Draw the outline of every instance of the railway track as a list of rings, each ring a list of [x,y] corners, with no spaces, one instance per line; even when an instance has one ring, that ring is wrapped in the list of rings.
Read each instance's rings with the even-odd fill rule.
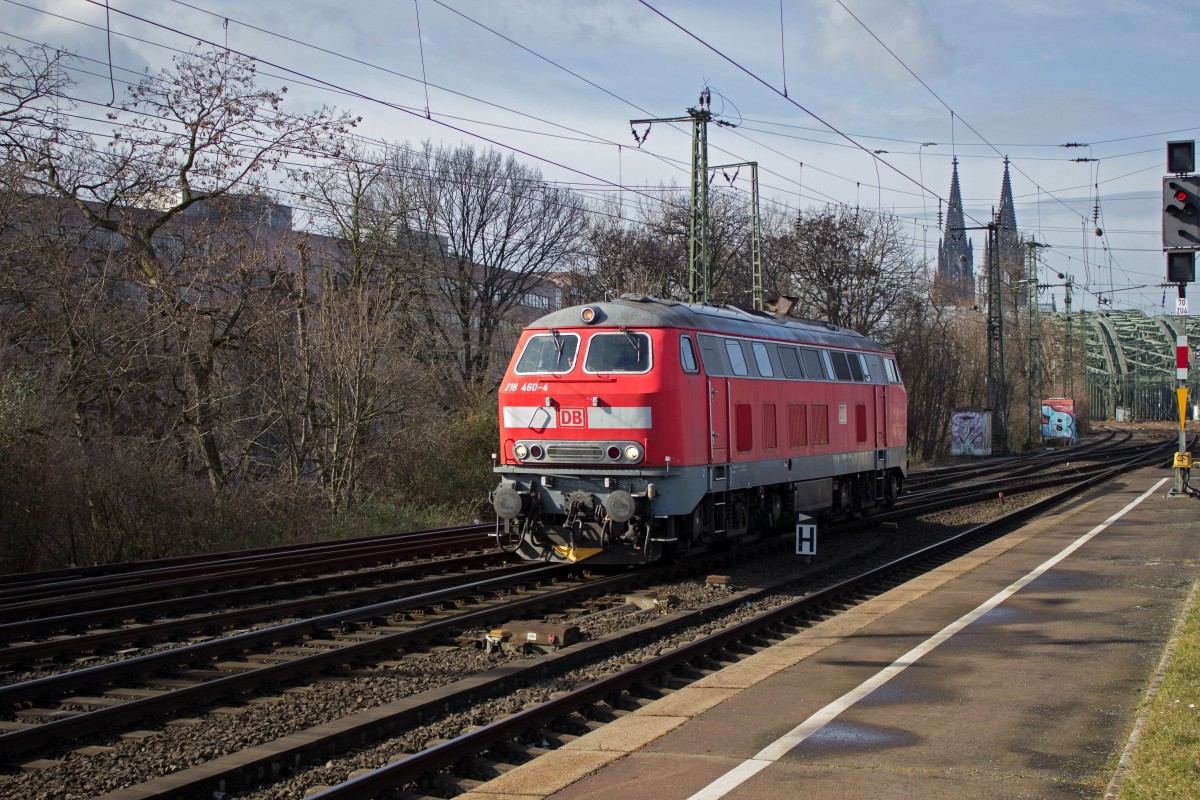
[[[0,577],[0,623],[50,615],[56,610],[98,608],[116,602],[127,604],[212,590],[214,583],[229,587],[288,581],[311,575],[357,569],[485,547],[492,543],[493,526],[483,524],[420,532],[279,547],[130,564],[120,564]]]
[[[98,710],[115,709],[103,720],[103,727],[125,724],[145,724],[150,715],[167,715],[213,703],[228,703],[253,697],[263,687],[297,685],[309,675],[345,673],[345,664],[379,664],[388,662],[387,653],[417,654],[424,645],[412,643],[453,641],[456,632],[471,626],[486,626],[496,619],[512,619],[516,615],[535,613],[540,605],[537,601],[521,608],[508,607],[498,602],[488,609],[464,607],[439,619],[430,619],[414,626],[412,619],[403,620],[405,631],[387,631],[369,626],[370,620],[402,610],[401,600],[369,610],[336,615],[300,635],[311,637],[330,653],[320,658],[313,654],[274,662],[272,671],[263,672],[261,664],[268,660],[268,653],[259,653],[254,660],[261,665],[250,670],[243,634],[223,638],[205,657],[213,664],[217,658],[235,658],[241,665],[225,663],[234,673],[219,676],[196,674],[204,671],[192,667],[191,674],[173,679],[191,685],[175,687],[188,692],[179,695],[149,686],[141,687],[142,696],[133,698],[131,703],[116,703],[123,689],[112,684],[114,672],[87,674],[69,696],[57,689],[46,691],[49,684],[18,689],[7,687],[9,695],[0,694],[0,703],[27,711],[34,709],[50,712],[73,712],[70,717],[35,725],[31,713],[9,723],[28,726],[0,735],[0,747],[12,747],[13,754],[41,748],[45,752],[49,742],[58,741],[54,748],[62,748],[68,738],[92,735],[88,731],[100,730],[100,717],[88,717]],[[613,632],[531,661],[527,673],[522,659],[496,667],[496,675],[474,674],[454,680],[368,711],[343,716],[340,720],[323,724],[332,740],[360,742],[377,738],[413,725],[415,720],[428,718],[432,709],[465,704],[468,708],[481,697],[511,692],[513,686],[561,670],[570,671],[596,659],[612,658],[639,645],[624,634]],[[256,780],[265,771],[283,769],[311,759],[314,752],[323,757],[330,747],[306,732],[297,732],[290,735],[303,740],[287,744],[288,735],[258,746],[253,757],[230,753],[197,769],[209,776],[189,789],[181,782],[159,795],[137,795],[183,797],[207,787],[208,791]],[[540,594],[541,609],[548,604],[561,611],[573,609],[584,619],[589,615],[605,615],[622,602],[621,593],[636,590],[636,584],[659,579],[682,566],[666,567],[658,578],[649,571],[639,572],[635,579],[625,576],[555,576],[559,582]],[[749,603],[758,604],[762,599],[750,595],[730,594],[686,610],[682,609],[639,626],[650,642],[661,641],[665,631],[687,626],[692,618],[709,618],[729,613]],[[125,667],[129,674],[144,674],[149,665],[131,660]],[[333,645],[337,636],[347,634],[361,638],[361,643]],[[722,564],[718,559],[691,566],[692,571]],[[781,552],[780,543],[764,542],[764,552]],[[160,695],[174,697],[161,706],[150,704]],[[914,508],[896,509],[893,514],[927,513]],[[105,708],[79,712],[88,704],[111,704]],[[1045,489],[1045,479],[1028,484],[1030,492],[1035,488]],[[55,708],[43,701],[34,701],[36,697],[57,699]],[[412,637],[394,639],[386,643],[379,640],[402,633]],[[797,575],[792,574],[780,579],[789,584],[796,583]],[[1007,491],[1015,494],[1021,487],[1009,483]],[[960,489],[949,489],[948,494],[965,495]],[[993,497],[995,493],[990,487],[980,493]],[[272,749],[279,751],[269,758],[264,752]],[[417,600],[411,607],[416,607],[430,600]],[[211,775],[224,769],[220,777],[213,779]],[[530,573],[523,578],[531,582],[535,577]],[[223,657],[219,652],[221,647],[229,648]],[[450,700],[460,692],[466,692],[457,700]],[[778,585],[762,591],[779,591]],[[597,602],[591,606],[586,602],[589,597]],[[43,702],[43,707],[33,706],[32,702]],[[243,670],[246,676],[246,684],[241,683]],[[280,636],[279,630],[265,636]],[[219,762],[227,762],[220,769],[215,765]],[[87,703],[70,703],[71,698]],[[399,626],[383,624],[382,628]],[[156,697],[145,697],[152,691]],[[227,655],[240,652],[241,656]]]
[[[352,572],[185,596],[39,617],[0,624],[0,666],[10,667],[63,656],[102,653],[116,647],[176,640],[191,637],[214,638],[237,627],[267,624],[282,618],[312,614],[328,614],[461,583],[465,574],[489,569],[506,561],[498,552],[489,553]]]
[[[1129,431],[1119,432],[1110,430],[1093,439],[1064,450],[1044,450],[1022,455],[989,460],[982,463],[970,463],[949,467],[928,470],[911,474],[905,484],[907,492],[921,491],[928,487],[943,487],[959,481],[979,479],[993,475],[1021,474],[1021,470],[1033,472],[1050,468],[1054,465],[1119,450],[1129,445],[1134,435]]]

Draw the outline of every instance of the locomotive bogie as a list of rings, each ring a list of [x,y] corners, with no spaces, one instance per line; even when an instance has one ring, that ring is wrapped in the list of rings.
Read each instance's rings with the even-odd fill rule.
[[[849,515],[892,500],[899,493],[905,472],[906,397],[890,353],[863,337],[822,324],[646,298],[627,299],[555,312],[526,329],[500,389],[499,485],[493,494],[500,538],[524,558],[623,564],[648,562],[710,544],[788,526],[798,512]]]

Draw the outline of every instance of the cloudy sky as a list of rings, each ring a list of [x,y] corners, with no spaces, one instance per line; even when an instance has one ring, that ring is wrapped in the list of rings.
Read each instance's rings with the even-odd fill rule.
[[[936,258],[939,202],[949,195],[951,159],[957,155],[969,224],[985,224],[999,198],[1004,156],[1010,157],[1018,227],[1044,244],[1041,281],[1059,285],[1058,272],[1073,276],[1076,308],[1094,309],[1103,297],[1118,307],[1173,313],[1175,290],[1162,288],[1161,189],[1167,140],[1195,139],[1200,128],[1194,60],[1200,34],[1200,3],[1153,4],[1132,0],[648,0],[187,0],[84,0],[0,0],[0,44],[46,43],[84,57],[75,93],[102,103],[110,100],[109,51],[118,91],[144,69],[156,71],[203,40],[261,59],[263,83],[287,83],[289,108],[297,113],[328,104],[360,114],[362,135],[392,142],[466,143],[509,150],[551,180],[570,182],[595,197],[628,201],[664,183],[688,184],[690,125],[655,125],[640,148],[631,132],[630,119],[684,116],[706,86],[722,126],[710,128],[710,163],[758,162],[764,203],[793,211],[838,202],[884,209],[906,221],[920,250]],[[982,267],[983,233],[975,231],[977,271]],[[1062,287],[1046,290],[1062,310]],[[749,189],[744,170],[736,185]]]

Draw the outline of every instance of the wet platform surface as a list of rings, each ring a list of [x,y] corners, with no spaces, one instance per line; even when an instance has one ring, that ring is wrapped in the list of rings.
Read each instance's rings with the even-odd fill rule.
[[[681,690],[476,789],[468,799],[575,800],[827,798],[1096,798],[1104,795],[1175,624],[1195,586],[1200,558],[1200,499],[1166,498],[1173,472],[1144,468],[1113,481],[1052,515]]]

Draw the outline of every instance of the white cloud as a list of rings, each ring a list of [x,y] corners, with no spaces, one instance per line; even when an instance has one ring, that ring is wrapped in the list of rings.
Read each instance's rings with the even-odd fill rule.
[[[798,54],[803,62],[814,68],[843,70],[866,80],[911,80],[906,68],[883,49],[863,26],[870,29],[892,52],[919,76],[928,81],[938,73],[953,67],[957,49],[944,39],[934,21],[919,0],[843,0],[845,7],[836,0],[805,0],[804,48]]]

